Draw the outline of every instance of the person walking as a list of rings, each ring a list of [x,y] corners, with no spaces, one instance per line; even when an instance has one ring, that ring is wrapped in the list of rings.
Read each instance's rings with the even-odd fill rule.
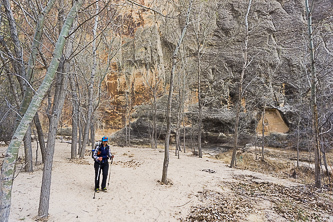
[[[93,157],[95,161],[94,165],[95,171],[95,192],[99,193],[100,189],[100,175],[102,171],[102,177],[103,175],[101,186],[101,190],[105,192],[107,191],[106,184],[108,173],[109,168],[108,159],[112,159],[114,157],[111,152],[110,148],[108,144],[108,137],[103,136],[105,137],[102,138],[102,143],[96,148],[93,154]]]

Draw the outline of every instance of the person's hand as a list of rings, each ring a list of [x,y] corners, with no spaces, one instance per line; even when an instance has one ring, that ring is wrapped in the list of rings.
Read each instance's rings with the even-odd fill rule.
[[[111,158],[112,160],[114,157],[114,155],[112,155]]]
[[[99,161],[103,161],[101,160],[104,158],[100,157],[98,159]]]

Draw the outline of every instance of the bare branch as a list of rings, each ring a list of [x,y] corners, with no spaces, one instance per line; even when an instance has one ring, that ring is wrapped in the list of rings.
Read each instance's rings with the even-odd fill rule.
[[[333,127],[331,122],[330,125],[330,129],[327,130],[327,131],[319,133],[319,137],[320,136],[324,135],[332,131]]]
[[[8,108],[14,112],[21,118],[23,117],[14,109],[14,108],[7,99],[8,98],[5,98],[6,102]],[[3,120],[0,121],[1,123]]]
[[[31,88],[34,93],[36,93],[36,92],[32,86],[27,79],[23,77],[20,75],[14,73],[12,74],[24,80],[29,87]]]
[[[167,18],[171,18],[175,19],[179,16],[178,15],[176,16],[170,17],[172,16],[167,16],[160,12],[154,9],[143,5],[138,3],[131,0],[125,0],[137,6],[141,7],[145,9],[150,10],[162,16],[163,17]]]
[[[102,9],[94,15],[89,18],[82,23],[77,26],[68,36],[65,37],[68,38],[74,33],[83,25],[87,22],[94,18],[104,11],[107,7],[111,1],[112,0],[108,0],[108,1]]]

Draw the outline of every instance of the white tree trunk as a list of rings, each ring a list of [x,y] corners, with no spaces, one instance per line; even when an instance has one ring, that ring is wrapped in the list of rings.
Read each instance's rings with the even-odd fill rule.
[[[15,52],[17,59],[17,70],[20,70],[19,74],[29,82],[33,82],[33,77],[32,73],[34,68],[34,65],[38,51],[40,45],[45,18],[45,15],[47,15],[53,6],[56,0],[50,0],[47,4],[43,11],[38,17],[37,25],[35,30],[34,37],[32,45],[32,51],[29,57],[27,71],[25,69],[23,61],[23,53],[21,48],[21,44],[19,40],[15,22],[12,11],[9,4],[9,0],[3,0],[4,4],[9,23],[10,24],[11,36],[15,46]],[[24,139],[25,153],[25,168],[26,172],[33,172],[31,138],[31,130],[29,127]],[[26,82],[19,80],[21,87],[24,91],[23,97],[19,113],[23,116],[27,109],[31,101],[33,94],[33,90],[28,86]]]
[[[11,193],[13,182],[14,177],[16,160],[17,158],[20,145],[27,130],[28,126],[33,119],[37,111],[41,104],[43,99],[47,92],[53,80],[56,73],[65,43],[65,39],[69,32],[70,28],[77,13],[83,2],[83,0],[79,0],[74,2],[74,4],[67,17],[63,27],[56,44],[55,48],[53,52],[53,57],[50,64],[45,77],[41,85],[34,96],[25,114],[21,120],[19,125],[16,130],[13,136],[6,153],[1,170],[0,185],[0,198],[1,202],[0,209],[0,221],[7,222],[9,217],[10,212],[11,200]]]
[[[67,75],[64,75],[64,63],[65,61],[63,57],[58,70],[59,70],[57,78],[57,84],[55,92],[53,108],[50,119],[48,137],[46,151],[46,158],[44,163],[42,183],[40,199],[39,203],[38,216],[42,218],[48,216],[49,205],[50,193],[51,182],[52,172],[53,159],[55,146],[56,135],[59,121],[64,103],[65,98],[67,89]]]

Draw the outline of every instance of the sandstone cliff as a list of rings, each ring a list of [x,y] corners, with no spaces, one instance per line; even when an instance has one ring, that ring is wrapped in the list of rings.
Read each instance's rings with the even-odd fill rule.
[[[246,70],[244,84],[245,90],[241,120],[241,145],[251,142],[255,136],[255,131],[264,105],[268,107],[279,109],[289,125],[291,132],[296,128],[297,120],[296,115],[300,106],[298,95],[302,93],[307,93],[306,76],[309,62],[308,55],[308,46],[307,25],[303,0],[261,0],[253,2],[248,18],[249,32],[249,38],[248,53],[251,61]],[[203,143],[215,143],[226,146],[230,145],[233,131],[234,117],[233,107],[238,97],[237,92],[239,77],[243,63],[243,54],[245,34],[245,16],[248,6],[248,1],[242,0],[223,0],[200,3],[196,4],[191,17],[192,23],[187,33],[182,52],[186,56],[178,60],[178,74],[186,73],[186,86],[181,85],[182,80],[176,78],[176,89],[186,87],[185,118],[186,131],[188,139],[193,131],[190,126],[195,126],[197,117],[197,52],[196,47],[198,32],[200,39],[205,38],[204,47],[202,54],[202,98],[204,102],[203,133]],[[162,4],[159,0],[154,3],[142,2],[164,13],[170,13],[167,18],[141,8],[137,8],[131,12],[131,24],[136,24],[132,35],[129,35],[117,59],[116,70],[107,77],[107,87],[112,98],[111,103],[112,113],[117,111],[118,115],[112,115],[108,111],[109,125],[119,129],[123,127],[128,100],[126,94],[130,95],[132,119],[131,132],[132,139],[137,139],[141,142],[149,138],[152,116],[152,91],[150,87],[159,84],[156,88],[159,99],[158,104],[158,125],[159,135],[162,140],[165,126],[164,121],[165,97],[162,97],[168,86],[171,56],[184,23],[184,14],[187,5],[180,2],[176,5]],[[320,32],[329,32],[333,29],[329,22],[332,9],[332,1],[317,1],[314,13],[315,28]],[[319,49],[320,44],[318,42],[318,66],[323,67],[330,59],[324,49]],[[124,131],[120,131],[114,137],[119,144],[123,144]],[[174,116],[176,123],[177,101],[177,92],[175,91],[173,108]],[[332,35],[323,34],[326,43],[332,43]],[[326,71],[330,69],[325,66]]]

